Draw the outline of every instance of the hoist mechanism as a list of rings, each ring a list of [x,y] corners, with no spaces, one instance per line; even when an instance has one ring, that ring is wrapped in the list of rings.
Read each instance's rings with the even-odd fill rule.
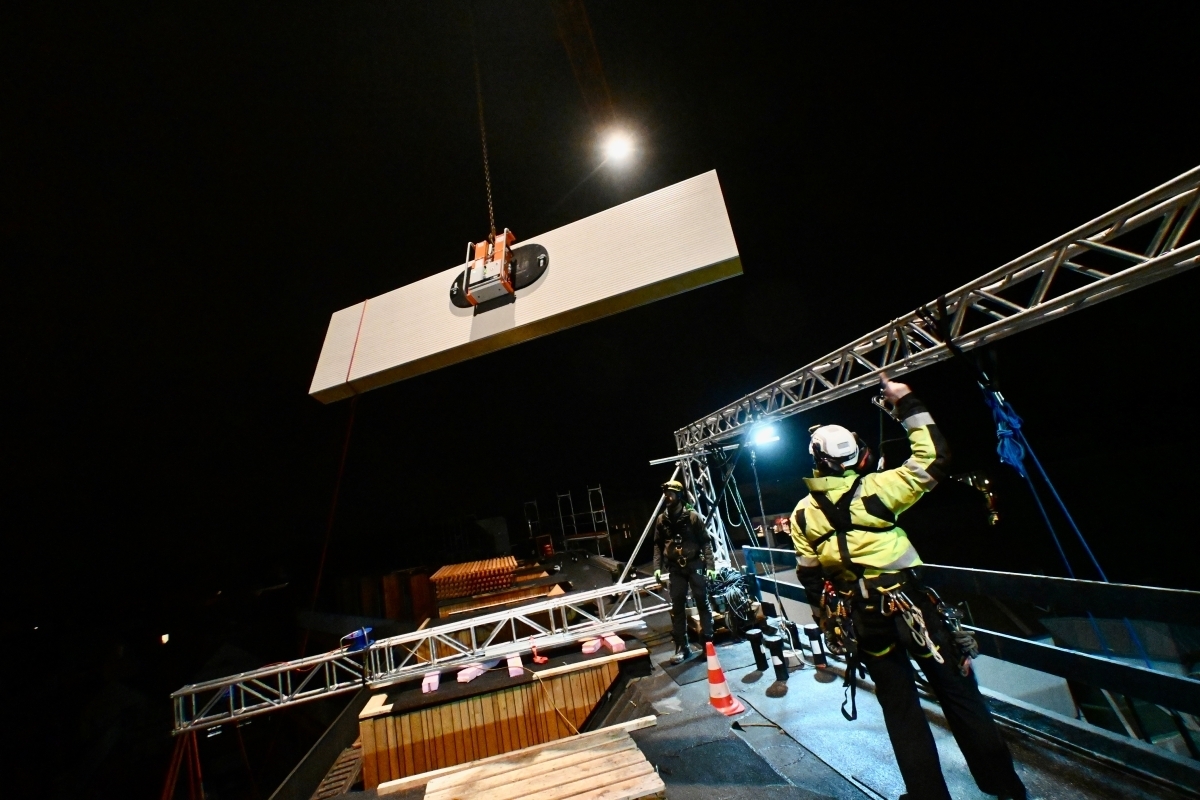
[[[527,244],[517,248],[512,247],[517,238],[507,227],[502,233],[479,242],[468,242],[465,266],[450,287],[450,300],[458,308],[474,308],[479,313],[512,301],[517,291],[532,285],[545,273],[549,263],[549,257],[546,248],[539,244]]]
[[[464,274],[465,280],[465,297],[473,307],[506,294],[515,295],[514,277],[510,269],[512,253],[510,247],[515,241],[515,236],[506,227],[500,236],[490,236],[483,241],[474,244],[468,243],[467,256],[469,264]],[[475,254],[472,260],[472,248]]]

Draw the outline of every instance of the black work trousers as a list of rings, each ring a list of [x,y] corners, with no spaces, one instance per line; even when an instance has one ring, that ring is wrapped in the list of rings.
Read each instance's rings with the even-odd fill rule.
[[[938,699],[952,733],[981,792],[1020,799],[1026,797],[1024,787],[1014,770],[1011,756],[984,701],[973,674],[965,677],[957,669],[948,631],[933,605],[924,595],[910,589],[907,593],[921,609],[927,626],[946,663],[938,663],[926,649],[917,646],[901,614],[885,617],[877,610],[863,609],[856,611],[854,618],[862,661],[873,680],[898,765],[912,800],[950,800],[934,739],[918,697],[910,650]],[[879,600],[872,598],[876,609]]]
[[[707,581],[701,565],[685,567],[673,566],[669,569],[669,587],[672,604],[671,614],[673,625],[672,633],[674,642],[677,648],[686,644],[686,611],[685,606],[687,593],[690,586],[698,611],[704,641],[711,641],[713,632],[713,619],[707,596]]]

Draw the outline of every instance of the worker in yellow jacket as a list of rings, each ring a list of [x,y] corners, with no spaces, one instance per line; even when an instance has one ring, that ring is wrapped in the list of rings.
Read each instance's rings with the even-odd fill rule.
[[[882,394],[907,432],[912,456],[900,466],[886,471],[870,471],[871,453],[855,434],[837,424],[812,428],[810,447],[815,467],[814,477],[804,479],[810,493],[797,504],[791,519],[791,535],[797,554],[797,574],[818,623],[843,646],[847,661],[848,719],[855,719],[853,674],[861,662],[873,680],[897,761],[911,800],[950,800],[934,741],[918,697],[910,656],[915,658],[940,702],[952,732],[981,791],[1004,798],[1024,799],[1027,794],[970,670],[973,640],[950,629],[941,615],[945,608],[921,585],[915,568],[923,563],[904,530],[896,524],[898,516],[944,479],[948,450],[931,415],[907,385],[882,378]]]

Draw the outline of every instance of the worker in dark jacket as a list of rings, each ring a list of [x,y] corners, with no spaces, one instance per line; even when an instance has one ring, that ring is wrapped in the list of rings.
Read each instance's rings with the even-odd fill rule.
[[[932,417],[907,385],[882,378],[882,395],[908,434],[911,456],[899,468],[870,472],[870,452],[856,435],[840,426],[828,425],[812,429],[810,449],[815,465],[815,477],[804,479],[811,493],[797,504],[791,520],[791,534],[797,553],[797,573],[817,621],[839,639],[847,658],[848,719],[854,719],[854,665],[862,663],[872,678],[898,765],[911,800],[949,800],[950,796],[941,770],[937,749],[918,696],[910,657],[915,659],[940,702],[950,728],[981,791],[1004,798],[1026,798],[1026,790],[1014,770],[1010,754],[970,672],[970,657],[978,653],[972,638],[943,617],[946,608],[920,584],[914,569],[923,563],[906,534],[896,523],[899,515],[943,479],[948,452]]]
[[[677,649],[670,663],[681,663],[692,655],[687,642],[685,626],[685,605],[689,586],[698,610],[704,642],[711,641],[713,630],[712,615],[707,596],[707,577],[716,577],[712,545],[702,517],[684,502],[684,486],[678,481],[672,480],[662,485],[665,503],[664,511],[656,518],[654,533],[653,564],[655,577],[662,581],[663,570],[668,572],[672,604],[673,638]]]

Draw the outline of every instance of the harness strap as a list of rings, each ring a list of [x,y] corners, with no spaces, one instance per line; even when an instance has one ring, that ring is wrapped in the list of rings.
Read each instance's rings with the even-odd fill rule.
[[[863,476],[858,476],[850,487],[842,495],[836,503],[829,499],[827,492],[810,492],[811,496],[833,529],[813,540],[810,545],[815,550],[831,538],[836,536],[839,550],[839,555],[843,568],[861,578],[866,568],[856,564],[852,561],[849,550],[847,535],[850,531],[860,531],[880,533],[892,530],[897,526],[893,525],[882,528],[858,525],[852,522],[850,507],[863,480]]]
[[[843,684],[844,692],[844,697],[840,712],[847,721],[855,721],[857,717],[856,693],[857,689],[857,678],[867,678],[865,667],[861,661],[861,657],[856,648],[854,652],[848,653],[846,661],[846,670]],[[846,706],[851,706],[848,712]]]

